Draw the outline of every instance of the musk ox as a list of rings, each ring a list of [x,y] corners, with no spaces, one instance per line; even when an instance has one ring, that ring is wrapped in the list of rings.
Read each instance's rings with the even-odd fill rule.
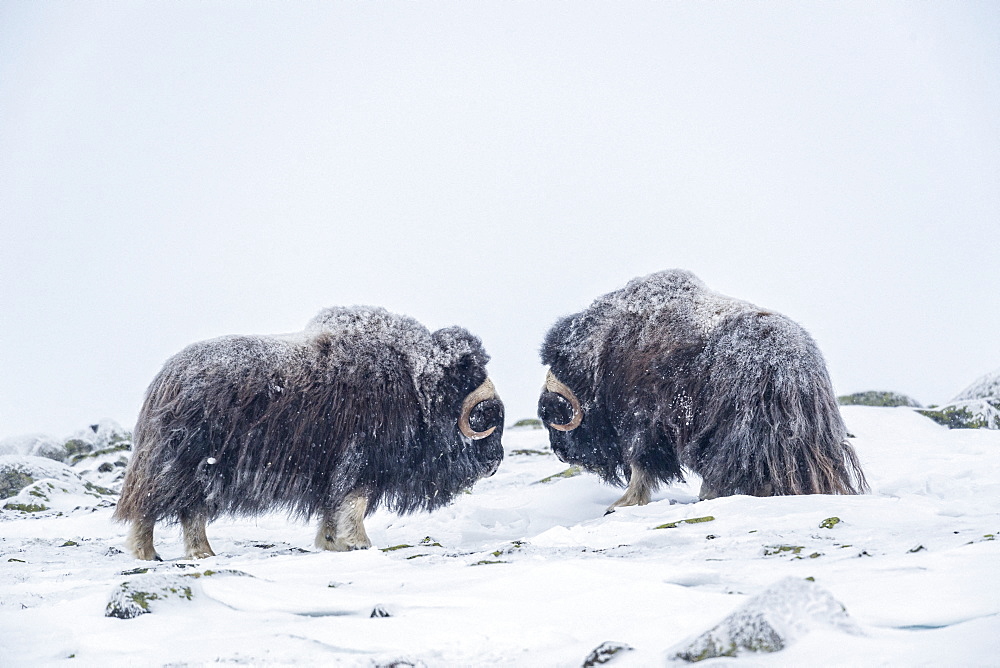
[[[180,521],[187,557],[198,558],[214,555],[205,533],[206,523],[222,515],[247,516],[278,508],[305,518],[320,515],[316,546],[330,551],[370,547],[362,520],[380,504],[401,513],[440,507],[477,480],[494,473],[503,457],[501,442],[504,408],[485,370],[489,358],[479,339],[460,327],[450,327],[431,333],[414,319],[369,306],[322,310],[301,333],[275,336],[230,336],[193,344],[167,361],[148,389],[135,429],[135,448],[114,518],[131,523],[127,544],[138,559],[158,559],[153,543],[153,527],[158,520]]]
[[[701,498],[740,494],[763,496],[820,493],[854,494],[866,490],[865,480],[845,429],[822,356],[812,338],[799,325],[782,315],[711,291],[689,271],[671,270],[632,280],[626,287],[597,299],[588,309],[560,320],[548,331],[540,355],[549,369],[539,402],[539,416],[548,428],[551,446],[560,459],[596,473],[609,483],[628,485],[625,494],[608,509],[647,503],[659,483],[682,480],[682,466],[702,477]]]

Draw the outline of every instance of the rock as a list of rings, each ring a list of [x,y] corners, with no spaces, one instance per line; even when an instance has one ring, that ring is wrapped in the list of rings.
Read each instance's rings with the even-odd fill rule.
[[[958,402],[975,400],[980,399],[1000,399],[1000,369],[979,378],[954,398],[952,402]]]
[[[66,452],[62,442],[42,434],[29,434],[10,437],[0,440],[0,455],[26,455],[42,457],[63,462]]]
[[[369,618],[387,618],[394,616],[381,604],[376,604],[371,613]]]
[[[11,437],[0,440],[0,455],[27,455],[43,457],[57,461],[74,464],[85,458],[115,452],[132,450],[132,434],[113,420],[106,419],[76,432],[68,438],[60,440],[41,434],[33,434]]]
[[[606,641],[593,650],[587,657],[582,664],[583,668],[589,668],[608,663],[619,657],[620,653],[634,650],[631,646],[623,643],[611,641]]]
[[[117,494],[112,490],[95,484],[84,479],[67,465],[44,458],[29,456],[5,455],[0,457],[0,495],[3,510],[30,513],[49,511],[70,511],[81,508],[107,507],[113,505]]]
[[[546,477],[531,484],[545,484],[553,482],[560,479],[575,477],[580,475],[584,472],[581,467],[573,465],[563,471]]]
[[[959,394],[946,405],[918,411],[933,420],[950,428],[1000,429],[1000,368],[998,370],[980,377]]]
[[[861,634],[861,629],[848,615],[843,605],[824,589],[810,581],[786,577],[751,599],[711,629],[678,645],[668,653],[669,658],[692,662],[719,657],[733,657],[742,652],[775,652],[783,649],[815,628],[824,627],[851,634]]]
[[[953,402],[947,405],[930,409],[920,409],[918,412],[935,421],[952,429],[1000,429],[1000,397],[987,399],[976,399]]]
[[[132,434],[116,422],[109,419],[105,419],[77,432],[65,442],[66,461],[71,464],[75,464],[89,457],[94,457],[131,450],[132,444]]]
[[[123,619],[131,619],[143,614],[148,614],[164,603],[170,601],[190,601],[201,593],[196,579],[182,575],[153,573],[139,575],[120,584],[112,594],[106,607],[105,616]]]
[[[848,395],[838,396],[837,400],[840,405],[855,405],[885,407],[896,407],[900,406],[911,407],[922,407],[920,403],[908,396],[900,393],[885,391],[867,391]]]
[[[46,458],[28,455],[0,455],[0,499],[5,499],[17,495],[23,490],[38,480],[50,478],[62,481],[79,481],[79,478],[69,467]]]

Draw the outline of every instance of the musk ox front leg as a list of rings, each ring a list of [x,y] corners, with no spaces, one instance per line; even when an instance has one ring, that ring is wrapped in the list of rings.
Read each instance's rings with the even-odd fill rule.
[[[647,505],[650,501],[652,492],[656,486],[656,481],[642,469],[635,465],[632,465],[628,486],[624,495],[617,501],[608,508],[605,514],[609,514],[614,512],[616,508],[621,507],[637,505]]]
[[[361,491],[355,491],[348,495],[338,507],[324,509],[315,543],[316,547],[324,550],[339,551],[345,551],[370,548],[372,544],[364,528],[363,521],[368,505],[367,493]]]
[[[207,521],[203,515],[191,515],[181,517],[181,523],[186,555],[188,559],[200,559],[215,556],[206,535],[206,527]]]
[[[132,520],[126,540],[126,546],[136,559],[162,561],[154,549],[153,536],[155,520],[144,518]]]

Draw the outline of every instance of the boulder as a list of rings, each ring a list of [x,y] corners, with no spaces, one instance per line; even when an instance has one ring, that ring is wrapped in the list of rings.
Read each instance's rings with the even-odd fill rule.
[[[919,412],[933,420],[950,428],[993,429],[1000,429],[1000,369],[979,378],[948,403],[942,406],[919,410]]]
[[[183,575],[158,573],[148,573],[139,575],[120,584],[111,595],[106,607],[105,616],[123,619],[130,619],[152,612],[159,607],[171,601],[190,601],[200,594],[200,586],[197,579]]]
[[[114,491],[86,480],[65,464],[41,457],[10,455],[2,455],[0,459],[0,510],[24,513],[35,513],[51,511],[67,512],[83,508],[108,507],[114,504],[117,495]]]
[[[733,657],[746,652],[763,653],[780,651],[815,628],[830,628],[846,633],[860,635],[862,630],[848,615],[844,606],[827,591],[810,580],[787,578],[778,582],[752,598],[716,625],[701,634],[678,645],[668,653],[669,659],[693,662],[720,657]]]

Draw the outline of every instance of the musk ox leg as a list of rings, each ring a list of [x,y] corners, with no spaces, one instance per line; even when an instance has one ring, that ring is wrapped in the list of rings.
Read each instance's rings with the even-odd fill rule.
[[[636,465],[632,465],[628,486],[624,495],[607,509],[605,514],[609,514],[614,512],[616,508],[621,507],[637,505],[645,505],[649,503],[652,492],[656,485],[654,480],[644,471]]]
[[[707,482],[703,481],[699,493],[699,500],[709,500],[714,499],[719,497],[720,495],[717,491],[710,487]]]
[[[153,543],[153,533],[155,521],[151,519],[141,518],[132,521],[126,541],[126,546],[136,559],[148,560],[163,561],[156,552]]]
[[[334,551],[345,551],[370,548],[372,544],[364,528],[363,521],[368,505],[367,495],[363,492],[357,491],[348,495],[340,505],[335,508],[324,510],[315,543],[317,548]]]
[[[208,541],[206,533],[206,520],[202,515],[182,516],[181,523],[186,555],[188,559],[199,559],[216,556]]]

